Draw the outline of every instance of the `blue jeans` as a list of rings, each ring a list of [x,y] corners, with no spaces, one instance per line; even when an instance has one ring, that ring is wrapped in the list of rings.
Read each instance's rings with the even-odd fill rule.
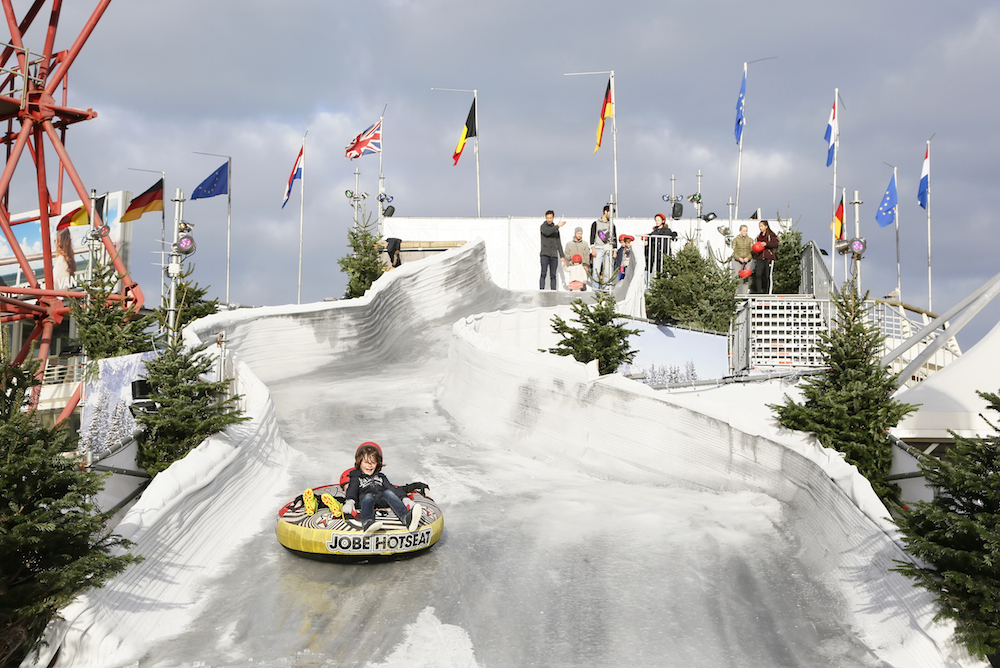
[[[390,507],[402,523],[404,522],[408,511],[403,503],[393,491],[386,489],[376,494],[372,493],[367,493],[360,496],[360,506],[362,523],[366,522],[374,519],[376,507]]]
[[[602,280],[609,281],[612,279],[613,275],[614,250],[608,246],[607,248],[595,248],[596,253],[593,259],[593,271],[592,276],[596,282],[599,277],[603,276]]]

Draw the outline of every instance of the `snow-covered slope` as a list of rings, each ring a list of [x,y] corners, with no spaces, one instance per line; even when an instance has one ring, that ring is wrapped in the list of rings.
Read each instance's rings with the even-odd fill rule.
[[[594,366],[538,352],[554,342],[546,324],[554,312],[565,313],[566,294],[499,290],[490,280],[480,242],[391,271],[362,300],[221,313],[193,324],[185,334],[193,343],[225,334],[253,420],[207,442],[156,480],[122,525],[146,561],[66,609],[66,622],[53,627],[41,665],[61,646],[57,666],[180,665],[348,666],[483,665],[846,666],[979,666],[949,641],[949,628],[934,623],[930,598],[888,569],[903,556],[879,501],[855,470],[815,441],[776,430],[765,406],[781,393],[758,386],[666,395],[620,377],[598,378]],[[306,561],[284,551],[273,538],[273,516],[282,502],[309,486],[334,480],[363,440],[379,441],[386,453],[386,472],[395,483],[423,479],[445,511],[445,535],[431,552],[409,561],[364,566],[340,566]]]

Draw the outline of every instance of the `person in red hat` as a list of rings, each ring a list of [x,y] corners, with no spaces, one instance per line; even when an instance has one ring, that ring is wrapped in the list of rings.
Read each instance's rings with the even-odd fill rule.
[[[412,503],[412,507],[407,507],[409,500],[406,489],[415,486],[426,488],[425,483],[414,483],[406,488],[396,488],[381,471],[383,464],[382,450],[378,444],[371,442],[365,442],[358,447],[355,454],[355,468],[349,472],[346,499],[343,505],[343,513],[357,516],[359,507],[362,526],[365,536],[369,536],[381,529],[383,524],[375,520],[375,511],[377,507],[389,507],[409,531],[415,530],[419,524],[422,508],[419,503]]]
[[[750,264],[752,260],[752,248],[753,242],[748,235],[748,225],[741,225],[737,236],[733,238],[731,245],[733,252],[731,263],[732,274],[739,279],[736,291],[736,295],[745,295],[749,294],[750,282],[748,272],[753,272]]]
[[[778,236],[771,230],[767,220],[760,220],[759,225],[760,232],[753,247],[754,255],[753,282],[752,293],[759,294],[769,294],[771,290],[771,277],[772,264],[775,258],[775,251],[780,243]]]
[[[571,264],[568,269],[568,288],[572,291],[586,291],[588,278],[588,273],[583,263],[583,257],[579,253],[573,255],[571,259]]]

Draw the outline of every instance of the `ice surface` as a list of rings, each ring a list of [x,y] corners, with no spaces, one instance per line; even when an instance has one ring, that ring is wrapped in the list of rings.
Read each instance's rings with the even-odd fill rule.
[[[185,332],[189,340],[209,340],[222,330],[238,356],[238,384],[255,419],[207,442],[156,479],[121,526],[146,561],[66,609],[66,622],[52,627],[42,666],[60,646],[59,666],[848,666],[979,666],[949,641],[950,628],[934,623],[930,598],[887,569],[903,555],[877,498],[854,469],[810,439],[778,431],[763,406],[788,389],[777,384],[666,394],[619,377],[597,378],[595,366],[536,352],[546,328],[520,325],[544,322],[573,296],[500,290],[489,281],[481,242],[391,271],[362,300],[221,314],[200,321]],[[396,483],[424,480],[446,515],[441,542],[424,555],[396,562],[345,566],[304,560],[284,550],[273,537],[274,514],[282,503],[308,487],[332,481],[348,466],[356,445],[370,439],[384,446],[387,475]]]

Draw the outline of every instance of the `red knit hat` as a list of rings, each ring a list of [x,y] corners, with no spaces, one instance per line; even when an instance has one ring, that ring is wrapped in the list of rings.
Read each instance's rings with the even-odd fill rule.
[[[666,221],[667,217],[662,213],[657,213],[656,215],[655,213],[654,219],[657,217],[661,218],[664,222]]]
[[[578,262],[582,263],[582,256],[579,254],[574,254],[571,259],[573,263],[578,263]]]
[[[631,235],[625,234],[623,234],[619,236],[619,242],[623,243],[626,239],[631,242],[632,241],[634,241],[634,237]]]

